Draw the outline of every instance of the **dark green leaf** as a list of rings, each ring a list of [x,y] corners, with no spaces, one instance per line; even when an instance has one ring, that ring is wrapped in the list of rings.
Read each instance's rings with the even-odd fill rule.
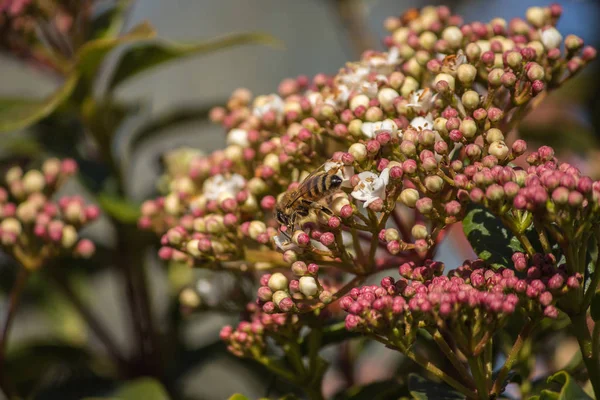
[[[415,400],[454,400],[465,399],[466,396],[443,383],[438,383],[430,381],[417,374],[413,373],[409,375],[409,380],[408,385],[410,393]]]
[[[109,85],[109,89],[113,89],[128,79],[140,73],[168,62],[185,57],[200,54],[204,54],[239,45],[256,43],[257,44],[280,45],[280,42],[275,39],[271,36],[263,33],[236,33],[219,38],[208,40],[200,43],[190,44],[186,44],[170,42],[163,40],[156,40],[149,43],[145,43],[127,50],[116,67]]]
[[[105,38],[113,38],[117,37],[123,28],[125,21],[125,17],[126,13],[130,7],[132,2],[131,0],[118,0],[116,3],[95,17],[92,22],[91,33],[89,40],[93,40]]]
[[[539,396],[539,400],[592,400],[592,398],[584,392],[582,388],[575,382],[569,374],[564,371],[560,371],[549,377],[547,382],[550,384],[557,384],[561,386],[558,392],[550,390],[543,390]]]
[[[524,252],[520,242],[503,224],[501,220],[495,216],[485,208],[480,206],[472,205],[469,211],[463,221],[463,229],[466,236],[476,254],[491,265],[497,268],[501,266],[508,267],[512,265],[511,255],[516,252]]]
[[[354,386],[335,395],[334,400],[368,400],[377,399],[381,400],[388,399],[397,399],[403,396],[407,396],[409,393],[406,385],[401,384],[398,380],[390,379],[391,380],[380,381],[371,383],[364,386]]]
[[[114,397],[120,400],[167,400],[170,398],[161,383],[154,379],[150,378],[141,378],[124,385],[115,393]]]
[[[599,320],[600,322],[600,291],[597,291],[592,299],[590,310],[592,319],[598,323]]]
[[[35,123],[45,117],[49,115],[71,95],[80,77],[76,74],[72,74],[55,92],[45,99],[6,98],[0,98],[0,132],[9,132],[25,128]]]
[[[119,37],[113,38],[103,38],[88,42],[80,48],[77,54],[77,68],[83,77],[90,81],[95,77],[97,70],[109,52],[119,46],[124,44],[153,38],[156,33],[153,27],[147,22],[143,22],[135,27],[129,32]]]
[[[104,212],[120,222],[127,224],[131,224],[136,223],[139,218],[140,214],[139,206],[121,197],[116,196],[104,193],[100,193],[97,197],[98,202]]]

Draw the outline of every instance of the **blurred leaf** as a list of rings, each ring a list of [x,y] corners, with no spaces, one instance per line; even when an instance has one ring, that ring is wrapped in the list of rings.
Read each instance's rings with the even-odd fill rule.
[[[68,343],[74,345],[85,345],[88,339],[87,326],[77,311],[72,305],[54,286],[45,291],[45,298],[41,303],[46,316],[49,321],[49,325],[54,332],[56,336]]]
[[[136,113],[140,110],[140,104],[133,104],[118,102],[109,98],[99,101],[91,97],[87,97],[84,101],[82,107],[82,113],[86,125],[90,130],[94,137],[103,147],[105,151],[111,151],[111,145],[118,129],[123,123],[127,117]]]
[[[121,197],[105,193],[101,193],[97,197],[98,202],[104,212],[120,222],[127,224],[135,224],[139,218],[140,214],[139,205],[133,203]]]
[[[564,371],[560,371],[549,377],[547,381],[550,384],[557,384],[561,386],[559,392],[548,390],[542,390],[539,396],[539,400],[592,400],[592,398],[586,394],[583,390],[572,378],[569,374]]]
[[[92,22],[91,33],[89,40],[94,40],[104,38],[113,38],[117,37],[123,28],[125,21],[125,16],[132,3],[131,0],[118,0],[115,5],[110,7],[94,18]]]
[[[505,227],[500,219],[495,216],[482,206],[471,205],[470,210],[466,215],[463,221],[463,230],[468,240],[476,254],[482,259],[486,261],[492,266],[497,268],[501,266],[508,267],[512,265],[511,255],[516,252],[524,252],[519,240]]]
[[[27,394],[46,381],[45,385],[59,385],[60,381],[64,381],[76,376],[92,376],[93,372],[103,370],[108,373],[108,364],[104,364],[102,359],[97,358],[84,347],[77,346],[54,339],[52,340],[35,340],[24,342],[16,342],[14,347],[9,350],[6,362],[5,369],[10,379],[19,390],[21,394]]]
[[[129,32],[119,37],[113,38],[103,38],[88,42],[80,48],[77,54],[77,68],[83,77],[90,81],[95,77],[98,68],[110,51],[119,46],[127,43],[150,39],[156,35],[154,28],[147,22],[143,22],[135,27]]]
[[[336,394],[333,398],[333,400],[373,400],[396,399],[409,394],[408,389],[396,379],[388,379],[390,380],[378,381],[362,386],[354,386]]]
[[[145,43],[127,50],[120,60],[117,66],[114,70],[109,86],[109,90],[111,90],[128,79],[142,72],[174,60],[190,56],[209,53],[231,47],[246,44],[264,44],[274,46],[281,46],[281,43],[270,35],[263,33],[237,33],[193,44],[187,44],[171,42],[161,39],[155,40],[149,43]]]
[[[596,322],[600,321],[600,291],[597,291],[594,295],[592,299],[590,310],[591,315],[592,319]]]
[[[73,91],[79,79],[79,74],[73,73],[67,79],[55,92],[45,99],[0,98],[0,132],[6,132],[13,131],[25,128],[31,125],[49,115],[61,104],[66,101]]]
[[[124,385],[118,390],[116,392],[113,397],[120,400],[167,400],[170,398],[168,394],[161,383],[154,379],[150,378],[141,378]]]
[[[237,393],[233,395],[227,400],[249,400],[249,398],[241,394]]]
[[[419,400],[461,400],[467,397],[444,383],[433,382],[426,379],[417,374],[413,373],[409,375],[409,380],[408,385],[410,393],[414,399]]]

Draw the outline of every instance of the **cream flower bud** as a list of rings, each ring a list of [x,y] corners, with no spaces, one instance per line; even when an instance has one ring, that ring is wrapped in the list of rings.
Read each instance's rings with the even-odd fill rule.
[[[230,145],[225,148],[224,153],[226,158],[234,162],[238,162],[242,161],[243,157],[243,152],[242,148],[238,145]]]
[[[407,76],[404,81],[400,90],[400,94],[407,99],[409,95],[413,92],[419,89],[419,82],[411,76]]]
[[[360,94],[353,97],[350,102],[350,109],[353,111],[360,106],[362,106],[366,108],[369,106],[369,99],[366,95],[362,94]]]
[[[411,208],[414,208],[416,203],[419,199],[419,193],[416,189],[408,188],[410,189],[405,189],[401,192],[400,197],[400,201],[407,206]]]
[[[70,248],[75,245],[78,239],[78,235],[76,229],[71,225],[67,225],[63,227],[62,234],[61,242],[62,246],[66,248]]]
[[[446,81],[448,83],[450,90],[454,90],[455,88],[455,78],[452,76],[448,74],[444,73],[440,73],[435,77],[434,82],[433,81],[434,87],[438,82],[442,81]]]
[[[251,193],[255,195],[260,195],[264,193],[269,190],[269,189],[268,185],[264,182],[264,180],[258,177],[254,177],[248,181],[247,187],[250,192]]]
[[[509,149],[503,141],[496,141],[491,144],[488,151],[489,153],[490,154],[496,157],[501,161],[505,159],[509,153]]]
[[[350,201],[348,200],[347,196],[338,196],[338,197],[333,198],[331,207],[333,212],[338,216],[341,212],[342,208],[347,205],[350,205]]]
[[[36,170],[30,170],[24,175],[23,180],[23,185],[24,189],[27,193],[31,193],[38,192],[42,191],[45,185],[45,180],[43,175],[40,171]]]
[[[42,164],[42,172],[47,175],[52,176],[54,176],[58,175],[61,169],[61,163],[59,159],[57,158],[51,158],[47,160]]]
[[[206,227],[206,222],[204,218],[200,217],[199,218],[195,218],[193,222],[193,227],[194,231],[198,232],[203,233],[207,232]]]
[[[399,95],[397,91],[393,89],[389,88],[384,88],[379,91],[378,96],[378,100],[383,107],[388,108],[392,106],[395,98],[399,97]]]
[[[258,208],[258,203],[255,196],[253,195],[249,195],[246,201],[240,206],[241,210],[248,213],[254,212],[259,209]]]
[[[500,141],[504,141],[504,136],[501,130],[496,128],[490,128],[486,133],[485,140],[486,138],[486,142],[491,143],[489,144]]]
[[[260,234],[265,233],[267,229],[265,224],[261,221],[256,221],[256,220],[251,222],[248,229],[249,235],[252,239],[257,239],[257,238]]]
[[[23,176],[23,172],[21,168],[16,166],[11,168],[6,172],[5,179],[8,184],[10,184],[15,181],[19,179]]]
[[[165,197],[164,206],[165,211],[169,214],[174,215],[178,214],[179,213],[180,205],[180,200],[178,194],[174,193],[172,193]]]
[[[427,50],[431,50],[435,44],[437,40],[437,39],[436,35],[432,32],[430,31],[426,31],[421,34],[419,38],[419,42],[423,48]]]
[[[283,274],[278,272],[273,274],[272,274],[268,281],[267,286],[274,292],[282,290],[286,290],[288,286],[288,280],[286,276]]]
[[[227,145],[236,145],[242,147],[249,147],[248,134],[247,130],[241,129],[232,129],[227,136]]]
[[[272,168],[275,172],[280,172],[280,164],[278,155],[273,153],[268,153],[265,158],[263,162],[265,166]]]
[[[545,10],[541,7],[529,7],[526,12],[526,20],[539,29],[541,27],[545,24],[546,18]]]
[[[288,293],[282,290],[279,290],[274,293],[272,297],[273,302],[278,306],[281,301],[286,298],[288,298],[290,297]]]
[[[450,26],[445,29],[442,33],[442,38],[447,41],[450,46],[454,48],[457,48],[461,46],[463,35],[459,27],[454,26]]]
[[[541,40],[543,44],[546,49],[554,49],[560,47],[563,38],[559,31],[555,27],[551,27],[544,30],[541,35]]]
[[[366,159],[367,155],[367,149],[365,145],[361,143],[355,143],[350,146],[350,147],[348,151],[355,159],[356,161],[360,162]]]
[[[311,297],[317,294],[318,292],[318,286],[315,279],[313,277],[309,276],[304,276],[299,279],[299,284],[300,292],[306,296]]]
[[[22,226],[20,222],[16,219],[11,217],[9,218],[4,219],[0,225],[0,229],[4,232],[6,232],[11,233],[16,235],[20,235],[22,231]]]
[[[471,85],[477,76],[477,69],[473,65],[469,64],[461,64],[457,69],[457,76],[460,82],[465,85]]]
[[[199,240],[190,240],[186,245],[186,251],[191,255],[194,257],[198,257],[203,253],[198,249]]]

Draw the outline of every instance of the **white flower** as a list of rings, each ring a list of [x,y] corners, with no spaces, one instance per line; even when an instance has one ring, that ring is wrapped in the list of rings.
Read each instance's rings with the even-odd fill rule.
[[[418,112],[428,112],[431,108],[436,98],[437,94],[434,95],[432,90],[425,88],[426,89],[421,89],[412,93],[409,98],[409,102],[405,107],[414,108]]]
[[[389,131],[392,135],[398,131],[398,127],[395,122],[391,119],[386,119],[386,120],[374,122],[364,122],[361,127],[363,134],[369,138],[373,138],[380,132],[385,131]]]
[[[269,95],[261,96],[256,98],[253,104],[253,115],[260,118],[265,114],[270,111],[272,111],[279,115],[283,114],[284,108],[284,103],[280,96],[274,94]]]
[[[249,147],[248,134],[246,130],[236,128],[228,132],[227,139],[227,144],[232,145],[237,145],[241,147]]]
[[[425,117],[421,117],[421,116],[413,118],[410,122],[410,126],[419,131],[424,130],[433,130],[433,126],[434,122],[430,114]]]
[[[385,168],[379,176],[370,171],[366,171],[359,174],[358,177],[360,181],[355,187],[351,195],[356,199],[364,202],[363,206],[366,208],[374,201],[378,199],[385,200],[386,195],[385,190],[389,180],[389,168]]]
[[[279,234],[272,237],[273,242],[274,242],[278,249],[279,249],[284,252],[288,250],[292,250],[298,253],[303,251],[303,249],[302,249],[291,241],[288,236],[282,233],[279,233]]]
[[[206,180],[203,185],[203,193],[208,200],[217,200],[221,194],[228,194],[235,197],[244,187],[247,181],[239,174],[233,174],[226,178],[223,174],[218,174]]]
[[[338,171],[336,173],[342,180],[342,187],[352,187],[350,183],[350,179],[354,174],[354,168],[351,166],[345,166],[342,162],[329,161],[325,163],[324,168],[325,171],[328,172],[335,167]]]
[[[554,49],[560,47],[563,37],[557,29],[553,27],[550,27],[541,32],[541,40],[543,44],[546,49]]]
[[[304,276],[299,279],[299,288],[301,293],[308,297],[315,296],[318,292],[318,286],[315,279],[312,277],[308,276]]]

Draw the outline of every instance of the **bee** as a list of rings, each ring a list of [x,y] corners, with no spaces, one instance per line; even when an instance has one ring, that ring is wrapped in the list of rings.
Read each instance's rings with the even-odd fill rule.
[[[332,215],[332,211],[318,202],[339,190],[344,180],[337,173],[341,167],[333,167],[327,171],[323,170],[324,164],[312,172],[301,182],[297,189],[287,191],[281,198],[277,204],[276,209],[276,217],[279,223],[285,226],[289,230],[293,230],[297,220],[308,216],[311,210],[318,210],[322,211],[328,215]]]

